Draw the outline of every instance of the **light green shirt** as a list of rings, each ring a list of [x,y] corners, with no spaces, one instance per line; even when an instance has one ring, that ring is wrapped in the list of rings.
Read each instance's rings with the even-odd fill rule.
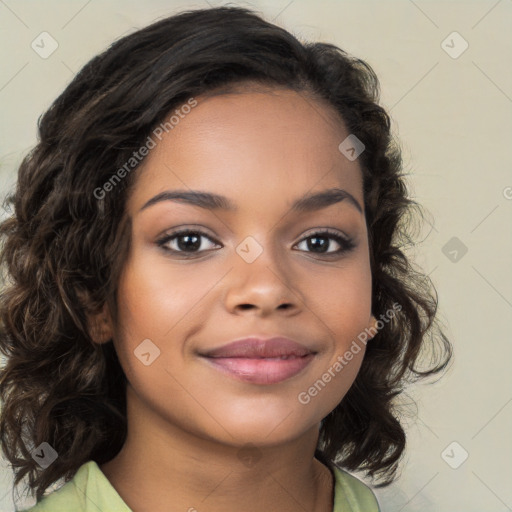
[[[103,473],[95,461],[91,460],[81,465],[72,479],[45,497],[33,507],[24,512],[132,512]],[[381,512],[378,503],[371,489],[358,479],[345,471],[338,468],[334,468],[335,477],[334,504],[333,512]]]

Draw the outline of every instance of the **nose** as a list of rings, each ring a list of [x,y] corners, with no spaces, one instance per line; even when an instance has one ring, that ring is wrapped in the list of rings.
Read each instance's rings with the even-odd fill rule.
[[[261,317],[266,317],[277,311],[286,316],[295,316],[301,311],[301,298],[298,288],[298,281],[297,276],[292,276],[290,267],[277,255],[272,255],[270,250],[264,250],[255,261],[249,263],[236,255],[235,266],[229,274],[228,291],[226,297],[226,307],[231,313],[238,314],[246,312],[250,312]]]

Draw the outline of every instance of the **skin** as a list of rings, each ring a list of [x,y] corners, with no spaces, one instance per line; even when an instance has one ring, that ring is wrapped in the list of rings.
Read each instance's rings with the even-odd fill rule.
[[[343,157],[337,146],[350,134],[332,109],[308,96],[283,89],[260,90],[245,88],[234,93],[196,98],[199,104],[165,135],[145,160],[125,208],[132,219],[132,243],[119,284],[119,325],[115,330],[108,315],[99,344],[112,338],[127,380],[128,436],[120,454],[100,468],[132,511],[234,511],[333,511],[333,482],[329,470],[314,457],[320,421],[337,406],[353,383],[362,362],[364,347],[306,406],[296,398],[324,374],[349,347],[358,334],[376,323],[371,313],[371,274],[360,165]],[[311,364],[294,377],[273,385],[258,385],[240,381],[211,367],[197,352],[218,347],[239,337],[284,335],[318,351]],[[193,189],[225,195],[238,205],[238,212],[212,211],[167,199],[141,210],[147,201],[164,190]],[[362,214],[347,200],[317,211],[299,214],[290,211],[291,202],[302,195],[336,187],[351,193],[363,208]],[[202,230],[208,233],[190,259],[166,251],[155,242],[176,227]],[[354,240],[355,248],[333,259],[307,245],[306,237],[327,227]],[[264,252],[249,264],[235,250],[248,235],[256,239]],[[146,367],[133,352],[148,337],[160,349],[160,356]],[[184,237],[167,242],[167,248],[179,251]],[[250,464],[241,456],[251,449],[256,459]],[[341,247],[330,237],[329,253]]]

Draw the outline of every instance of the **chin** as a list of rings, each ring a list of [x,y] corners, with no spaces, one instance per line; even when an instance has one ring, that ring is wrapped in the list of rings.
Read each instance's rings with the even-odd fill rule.
[[[276,416],[268,417],[263,414],[260,418],[249,421],[224,423],[226,430],[230,433],[232,437],[228,437],[227,441],[241,447],[247,444],[252,444],[261,447],[267,446],[270,447],[294,441],[312,430],[318,434],[318,424],[321,419],[309,421],[307,424],[302,417],[300,424],[295,415],[286,413],[278,420]]]

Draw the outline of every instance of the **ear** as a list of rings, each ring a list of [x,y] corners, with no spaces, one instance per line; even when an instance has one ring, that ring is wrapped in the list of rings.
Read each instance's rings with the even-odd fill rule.
[[[102,311],[89,318],[89,325],[92,339],[96,343],[101,344],[106,343],[113,338],[113,328],[112,319],[106,302],[102,309]]]

